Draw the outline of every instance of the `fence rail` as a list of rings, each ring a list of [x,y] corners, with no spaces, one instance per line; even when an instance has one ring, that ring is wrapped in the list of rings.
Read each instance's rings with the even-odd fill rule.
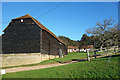
[[[87,50],[87,57],[88,61],[90,61],[90,57],[94,57],[97,58],[97,56],[101,56],[105,55],[108,56],[108,55],[120,53],[120,48],[117,48],[117,50],[115,49],[110,52],[105,49],[102,53],[96,54],[98,49],[94,49],[94,55],[89,55],[89,50]]]

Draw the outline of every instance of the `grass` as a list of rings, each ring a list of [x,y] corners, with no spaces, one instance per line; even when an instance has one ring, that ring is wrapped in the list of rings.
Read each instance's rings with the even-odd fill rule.
[[[96,54],[105,54],[105,51],[100,51],[102,52],[96,52]],[[111,52],[115,52],[112,50],[108,50],[110,51],[106,51],[107,53]],[[94,55],[94,52],[90,52],[91,55]]]
[[[20,67],[30,66],[39,65],[43,65],[57,63],[61,63],[74,60],[78,59],[87,58],[87,53],[85,52],[79,52],[81,53],[75,52],[71,52],[73,53],[70,53],[66,56],[62,58],[53,58],[55,59],[46,60],[42,62],[34,64],[21,65],[17,66],[13,66],[3,67],[3,69],[9,68]],[[95,54],[102,54],[105,52],[98,52]],[[88,54],[93,55],[94,55],[94,52],[91,52]],[[107,52],[111,52],[113,51],[109,51]]]
[[[118,60],[120,56],[120,54],[116,55],[115,55],[111,57],[110,62],[108,62],[109,57],[105,57],[101,58],[93,59],[90,61],[86,61],[70,64],[62,66],[55,67],[43,69],[37,70],[26,71],[20,72],[10,73],[3,75],[3,78],[111,78],[111,80],[114,78],[118,78],[118,73],[119,75],[118,69],[119,63],[118,65]]]

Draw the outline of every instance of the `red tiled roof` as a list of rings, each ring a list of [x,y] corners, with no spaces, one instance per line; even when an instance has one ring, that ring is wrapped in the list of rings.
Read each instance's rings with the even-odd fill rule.
[[[68,49],[78,49],[78,46],[68,46]]]
[[[28,18],[32,18],[33,21],[40,27],[44,30],[48,32],[49,33],[59,41],[64,44],[67,45],[54,34],[44,26],[38,21],[34,18],[28,14],[14,19],[11,20],[21,19]],[[8,26],[4,29],[5,32],[5,30]]]
[[[93,48],[93,45],[87,45],[85,46],[81,46],[80,49],[87,48],[85,49]],[[79,49],[79,46],[68,46],[68,49]]]
[[[88,45],[86,46],[81,46],[81,48],[87,48],[85,49],[93,48],[93,45]]]
[[[87,45],[88,48],[93,48],[93,45]]]

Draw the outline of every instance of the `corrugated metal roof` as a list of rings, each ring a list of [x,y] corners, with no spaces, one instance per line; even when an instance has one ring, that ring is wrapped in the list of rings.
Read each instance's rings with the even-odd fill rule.
[[[49,33],[59,41],[64,44],[67,45],[54,34],[48,29],[44,26],[37,20],[28,14],[14,19],[11,20],[21,19],[28,18],[32,18],[33,21],[40,27],[44,30],[48,32]],[[5,30],[8,26],[4,29],[5,32]]]

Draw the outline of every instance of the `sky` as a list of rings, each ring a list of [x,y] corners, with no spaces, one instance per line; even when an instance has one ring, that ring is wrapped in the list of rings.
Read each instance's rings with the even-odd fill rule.
[[[96,22],[101,22],[105,19],[109,19],[111,16],[117,23],[118,19],[118,3],[116,2],[2,2],[2,31],[4,30],[11,20],[12,19],[29,14],[36,19],[57,36],[62,35],[60,36],[65,36],[73,40],[80,40],[82,36],[82,35],[86,33],[85,30],[96,26]],[[0,34],[2,34],[1,32]]]

